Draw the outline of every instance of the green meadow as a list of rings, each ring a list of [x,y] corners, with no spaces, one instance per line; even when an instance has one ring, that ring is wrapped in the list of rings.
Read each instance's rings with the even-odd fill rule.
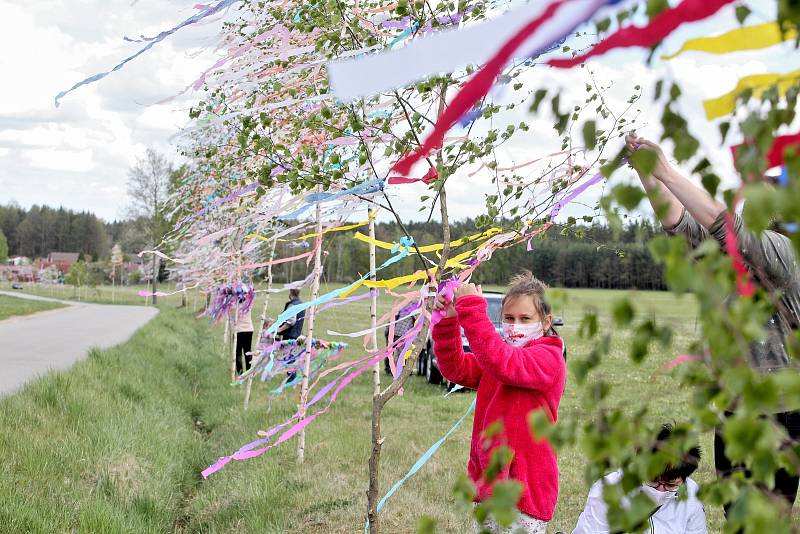
[[[54,309],[62,308],[66,305],[54,302],[39,301],[13,297],[4,295],[0,295],[0,321],[17,316],[23,316]]]
[[[198,473],[220,457],[257,438],[256,432],[285,421],[297,409],[294,389],[274,398],[270,393],[279,384],[254,382],[250,410],[243,411],[243,387],[230,385],[230,367],[221,329],[168,302],[162,305],[162,313],[125,344],[91,354],[68,371],[51,374],[29,384],[16,395],[0,400],[0,454],[0,528],[12,532],[88,532],[297,533],[364,532],[372,379],[367,372],[344,390],[330,411],[308,426],[305,464],[296,465],[296,440],[292,440],[255,459],[232,463],[205,481]],[[632,294],[636,309],[674,327],[673,348],[660,349],[640,367],[627,359],[628,332],[616,333],[612,351],[599,372],[614,384],[612,399],[632,412],[647,403],[658,422],[682,417],[688,399],[668,374],[656,372],[698,336],[695,300],[666,293],[642,292]],[[423,377],[411,376],[403,395],[390,402],[383,418],[382,492],[386,491],[466,410],[475,393],[462,391],[445,397],[443,388],[427,384]],[[468,532],[471,527],[467,515],[456,506],[451,488],[466,467],[471,423],[469,418],[414,477],[390,500],[382,512],[383,530],[388,533],[415,532],[418,518],[424,513],[436,519],[438,532]],[[602,326],[611,328],[610,307],[623,292],[596,290],[568,290],[566,303],[553,310],[567,323],[559,330],[567,344],[570,358],[584,358],[591,346],[576,333],[586,307],[596,309]],[[550,532],[571,530],[583,506],[587,489],[581,450],[560,451],[561,497]],[[317,318],[317,334],[326,339],[328,329],[343,332],[361,330],[369,325],[368,299],[330,310]],[[580,392],[569,379],[559,416],[581,418]],[[707,456],[695,477],[700,483],[713,477],[711,435],[704,435],[701,444]],[[351,343],[340,360],[363,357],[362,339],[344,339]],[[283,307],[285,294],[273,295],[268,312],[274,317]],[[721,511],[707,509],[711,531],[721,529]],[[390,301],[380,301],[380,314],[388,310]],[[261,296],[253,316],[260,314]]]

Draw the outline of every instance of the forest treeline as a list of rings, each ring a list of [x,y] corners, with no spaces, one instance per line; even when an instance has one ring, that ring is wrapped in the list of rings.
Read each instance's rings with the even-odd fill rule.
[[[653,260],[647,247],[648,240],[660,231],[648,221],[630,223],[616,235],[610,228],[597,224],[562,228],[554,225],[543,237],[532,240],[530,252],[524,244],[496,252],[491,260],[480,266],[473,277],[476,282],[486,284],[505,284],[511,276],[523,269],[529,269],[549,285],[559,287],[665,289],[662,270]],[[96,261],[108,259],[113,244],[119,243],[126,254],[136,253],[145,247],[142,228],[145,221],[133,220],[106,222],[91,213],[37,205],[25,210],[16,204],[0,206],[0,229],[8,240],[8,256],[46,257],[51,251],[78,252]],[[368,245],[352,238],[354,232],[326,233],[323,247],[326,252],[324,263],[324,277],[329,282],[347,282],[369,270]],[[422,245],[441,242],[441,231],[437,222],[406,224],[407,231]],[[304,278],[310,268],[304,261],[276,265],[273,270],[276,283],[283,283]],[[407,274],[424,266],[415,254],[406,259],[382,270],[377,278],[384,279]],[[276,258],[295,256],[312,244],[310,239],[305,241],[282,240],[276,249]],[[394,242],[401,237],[402,231],[395,222],[376,224],[376,236],[383,241]],[[477,233],[474,220],[469,219],[451,224],[452,240]],[[261,261],[268,260],[269,247],[266,242],[260,249]],[[378,263],[382,262],[391,255],[387,250],[378,250]],[[434,253],[426,255],[434,262],[439,258]],[[464,245],[453,252],[464,252],[469,245]],[[262,278],[266,273],[259,271],[255,275]]]
[[[548,284],[555,287],[574,287],[626,289],[630,288],[662,290],[666,288],[661,267],[655,263],[646,243],[661,230],[648,221],[630,223],[615,235],[609,227],[597,224],[571,227],[566,229],[554,225],[544,236],[531,241],[532,250],[528,251],[525,243],[498,251],[476,270],[473,280],[478,283],[504,285],[515,274],[526,268]],[[352,233],[325,235],[324,278],[332,282],[347,282],[369,270],[368,244],[352,238]],[[441,243],[441,231],[437,222],[427,223],[409,223],[405,226],[419,245]],[[409,273],[424,267],[422,260],[413,255],[378,272],[378,279],[386,279]],[[292,262],[275,266],[272,271],[276,281],[285,282],[301,279],[310,269],[305,263]],[[403,234],[396,223],[378,223],[376,227],[376,238],[388,242],[397,241]],[[469,219],[451,224],[452,240],[479,233],[473,220]],[[276,248],[276,258],[296,255],[300,250],[298,241],[286,241]],[[378,265],[391,256],[388,251],[378,250]],[[454,250],[453,254],[468,250],[469,244]],[[426,255],[433,261],[439,260],[435,253]]]
[[[5,237],[8,245],[8,257],[25,256],[33,259],[45,257],[51,252],[78,252],[86,259],[100,260],[109,258],[111,247],[118,242],[126,252],[138,252],[145,244],[140,229],[142,221],[134,220],[106,222],[89,212],[79,212],[68,209],[34,205],[27,210],[16,204],[12,203],[0,206],[0,229]]]

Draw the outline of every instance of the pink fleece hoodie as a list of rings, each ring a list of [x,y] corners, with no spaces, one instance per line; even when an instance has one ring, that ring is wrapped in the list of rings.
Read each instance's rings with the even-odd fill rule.
[[[521,512],[544,521],[551,521],[558,498],[558,468],[555,453],[547,440],[534,440],[528,421],[529,413],[543,409],[552,423],[557,420],[558,408],[565,386],[566,371],[561,337],[547,336],[529,342],[525,347],[517,348],[508,345],[496,331],[487,313],[487,303],[481,296],[461,297],[456,304],[457,317],[442,319],[433,329],[434,350],[441,374],[449,380],[477,391],[468,473],[478,488],[477,503],[491,496],[491,489],[481,478],[489,464],[492,449],[504,444],[514,451],[513,460],[499,478],[518,480],[524,487],[517,505]],[[503,432],[493,438],[489,448],[483,447],[482,432],[495,421],[503,422]],[[465,353],[462,347],[460,327],[462,326],[473,353]]]

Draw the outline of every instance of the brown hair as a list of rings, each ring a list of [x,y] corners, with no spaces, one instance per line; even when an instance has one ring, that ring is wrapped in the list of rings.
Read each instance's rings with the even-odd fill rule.
[[[552,314],[551,306],[545,301],[544,296],[548,286],[534,276],[532,272],[528,270],[524,270],[519,274],[515,275],[510,281],[508,289],[502,300],[502,306],[503,308],[508,300],[517,298],[521,296],[528,296],[532,298],[535,308],[541,319]],[[558,335],[551,325],[545,335]]]

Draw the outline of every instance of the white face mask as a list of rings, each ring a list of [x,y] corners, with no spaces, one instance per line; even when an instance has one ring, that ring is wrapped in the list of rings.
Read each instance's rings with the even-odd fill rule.
[[[654,501],[656,505],[661,506],[665,505],[672,499],[677,498],[677,491],[660,491],[647,485],[648,484],[643,484],[641,487],[643,493],[649,497]]]
[[[526,324],[519,324],[502,322],[502,337],[508,344],[514,347],[524,347],[528,343],[543,336],[544,332],[543,327],[541,322]]]

